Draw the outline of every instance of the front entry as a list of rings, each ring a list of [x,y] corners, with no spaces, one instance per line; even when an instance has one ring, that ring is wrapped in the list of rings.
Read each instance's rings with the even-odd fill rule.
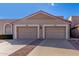
[[[41,25],[43,26],[20,26],[16,28],[16,33],[17,31],[16,35],[17,33],[17,38],[20,39],[66,39],[67,34],[66,36],[67,33],[66,32],[66,26],[57,26],[51,25],[53,26],[48,25],[50,26],[44,25],[46,26]]]

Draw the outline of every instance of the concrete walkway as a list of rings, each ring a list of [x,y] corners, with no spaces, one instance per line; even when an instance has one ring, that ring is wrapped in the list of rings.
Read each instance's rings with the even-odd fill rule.
[[[6,41],[9,41],[7,40],[0,39],[0,43],[2,43]]]
[[[78,55],[79,57],[79,51],[74,48],[71,43],[70,43],[66,40],[46,40],[44,41],[38,46],[27,55],[30,56],[73,56]]]
[[[20,49],[28,44],[34,40],[8,40],[8,41],[1,43],[0,44],[0,56],[7,56]]]

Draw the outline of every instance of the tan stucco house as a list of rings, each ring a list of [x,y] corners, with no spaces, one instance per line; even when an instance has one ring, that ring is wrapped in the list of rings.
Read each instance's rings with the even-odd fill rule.
[[[11,34],[13,35],[13,39],[69,39],[70,37],[70,22],[65,20],[64,19],[62,16],[55,16],[43,11],[39,11],[37,12],[36,12],[26,17],[19,19],[12,21],[14,20],[10,21],[12,20],[8,21],[10,20],[0,20],[0,33],[1,35],[4,34],[8,34],[6,35]]]

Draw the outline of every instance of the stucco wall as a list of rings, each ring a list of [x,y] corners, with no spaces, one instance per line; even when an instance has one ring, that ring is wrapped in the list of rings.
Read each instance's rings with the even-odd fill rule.
[[[5,34],[4,31],[4,25],[13,21],[9,20],[11,21],[7,20],[0,20],[0,36],[1,34]]]
[[[53,16],[49,16],[44,14],[38,14],[33,16],[32,16],[28,18],[27,17],[14,22],[14,24],[41,24],[39,25],[46,24],[68,24],[68,22],[66,22],[63,20],[57,18]],[[60,18],[61,18],[61,17],[60,16]],[[63,18],[63,17],[62,16],[62,18]]]
[[[72,16],[72,18],[70,19],[72,19],[71,23],[71,27],[73,27],[79,24],[79,16]]]

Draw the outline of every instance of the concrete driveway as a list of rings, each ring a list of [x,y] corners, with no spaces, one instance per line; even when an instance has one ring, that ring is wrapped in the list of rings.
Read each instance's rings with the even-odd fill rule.
[[[0,56],[7,56],[22,48],[31,42],[35,40],[28,40],[30,39],[25,40],[27,39],[23,40],[15,39],[17,40],[7,40],[1,43],[0,44]]]
[[[57,40],[51,39],[53,40],[45,40],[34,49],[27,55],[30,56],[72,56],[75,55],[73,56],[78,55],[79,57],[79,51],[74,48],[71,43],[70,43],[66,40]]]

